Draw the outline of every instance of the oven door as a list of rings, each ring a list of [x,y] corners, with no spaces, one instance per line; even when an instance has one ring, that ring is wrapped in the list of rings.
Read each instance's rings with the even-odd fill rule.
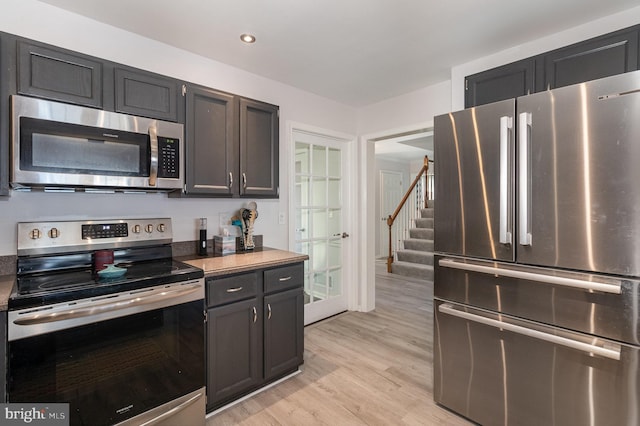
[[[158,408],[189,395],[190,400],[204,389],[205,377],[204,333],[205,328],[203,279],[195,281],[105,296],[35,309],[9,312],[9,371],[8,398],[10,402],[65,402],[70,404],[71,425],[112,425]],[[204,410],[198,415],[200,423],[204,421]],[[156,417],[166,417],[160,412]]]

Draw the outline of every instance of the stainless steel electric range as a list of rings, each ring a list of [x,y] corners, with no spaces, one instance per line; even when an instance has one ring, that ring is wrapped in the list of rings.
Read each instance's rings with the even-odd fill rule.
[[[205,425],[205,323],[203,270],[172,259],[172,227],[170,219],[113,220],[18,223],[17,285],[8,302],[8,401],[23,403],[70,403],[70,425],[157,424]]]

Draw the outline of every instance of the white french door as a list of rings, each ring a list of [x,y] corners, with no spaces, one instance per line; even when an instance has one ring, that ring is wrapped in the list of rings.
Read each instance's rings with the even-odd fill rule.
[[[325,318],[348,309],[349,284],[347,278],[349,275],[347,259],[354,254],[349,253],[350,216],[348,210],[349,188],[347,164],[349,164],[347,140],[294,129],[292,135],[295,149],[294,162],[294,188],[292,192],[292,213],[294,229],[291,233],[294,251],[308,254],[309,260],[305,262],[305,280],[304,285],[305,307],[305,325]]]

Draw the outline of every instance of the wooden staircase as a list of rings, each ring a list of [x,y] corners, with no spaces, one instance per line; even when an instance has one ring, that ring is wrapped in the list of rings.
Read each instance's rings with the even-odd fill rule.
[[[434,258],[433,254],[434,244],[433,240],[434,236],[433,201],[428,202],[429,208],[421,209],[421,217],[416,219],[415,227],[409,230],[409,238],[404,240],[404,248],[396,251],[397,260],[392,263],[392,273],[399,275],[433,281],[433,266]]]

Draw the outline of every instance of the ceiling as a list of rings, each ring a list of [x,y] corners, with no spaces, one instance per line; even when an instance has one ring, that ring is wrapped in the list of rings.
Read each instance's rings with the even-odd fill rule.
[[[410,92],[449,79],[451,67],[639,5],[636,0],[321,0],[41,0],[41,1],[141,35],[248,71],[354,107],[361,107]],[[258,38],[254,45],[240,43],[240,33],[253,33]]]

